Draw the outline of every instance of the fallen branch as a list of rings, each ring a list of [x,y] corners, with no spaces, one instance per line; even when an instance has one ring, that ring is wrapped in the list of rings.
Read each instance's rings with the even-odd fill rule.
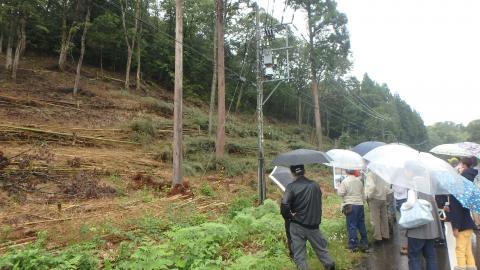
[[[86,219],[94,217],[103,216],[105,215],[103,214],[96,214],[98,215],[94,215],[79,217],[74,217],[58,219],[45,220],[41,221],[29,222],[17,225],[14,227],[22,227],[26,226],[39,224],[46,223],[51,223],[67,221],[71,220],[82,219]]]
[[[23,246],[31,243],[35,241],[37,239],[25,242],[20,243],[7,246],[3,247],[0,248],[0,251],[4,251],[12,248]]]
[[[105,75],[100,78],[104,79],[118,82],[123,84],[124,83],[125,83],[123,80],[111,77],[105,76]]]
[[[10,241],[0,244],[0,249],[2,248],[9,247],[13,245],[20,244],[33,241],[37,239],[37,237],[35,236],[31,237],[29,237],[21,239]]]

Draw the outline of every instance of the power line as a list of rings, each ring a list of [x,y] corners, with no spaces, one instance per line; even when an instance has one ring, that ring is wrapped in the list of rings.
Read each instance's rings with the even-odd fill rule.
[[[360,110],[360,111],[373,118],[383,121],[387,121],[386,119],[379,117],[375,115],[370,112],[367,111],[362,107],[356,103],[356,102],[351,99],[346,95],[344,95],[345,99],[350,103]]]
[[[244,55],[242,61],[242,65],[240,73],[240,75],[243,75],[244,69],[246,65],[249,46],[253,39],[253,37],[249,40],[248,41],[248,36],[245,36],[245,44]],[[231,108],[236,95],[237,90],[240,84],[242,84],[242,86],[239,87],[242,87],[243,85],[244,81],[242,79],[238,81],[235,88],[234,93],[231,99],[228,110],[228,113],[230,113]]]
[[[368,104],[364,99],[359,96],[361,95],[357,95],[352,91],[348,91],[349,95],[350,94],[358,100],[360,104],[362,104],[364,107],[375,115],[382,118],[387,119],[388,117],[379,113],[371,107]]]
[[[346,95],[344,95],[345,99],[350,103],[356,107],[361,111],[367,115],[373,118],[378,119],[383,121],[387,121],[387,119],[382,116],[380,116],[376,115],[369,111],[364,109],[364,108],[351,99]],[[336,84],[332,83],[331,81],[327,81],[328,84],[336,88],[338,87],[338,83]],[[348,95],[348,93],[350,91],[346,91]],[[360,104],[362,104],[361,102]]]

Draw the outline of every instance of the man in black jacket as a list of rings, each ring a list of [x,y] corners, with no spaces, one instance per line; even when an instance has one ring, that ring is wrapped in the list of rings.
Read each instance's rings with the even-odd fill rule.
[[[321,221],[322,208],[321,197],[321,191],[319,185],[315,182],[310,180],[304,176],[305,170],[303,165],[297,165],[289,167],[294,177],[295,181],[287,185],[281,204],[281,212],[283,217],[288,221],[290,221],[291,249],[293,253],[295,263],[300,270],[308,270],[306,248],[307,239],[316,253],[318,258],[327,270],[331,270],[335,269],[335,264],[328,253],[326,240],[322,235],[319,229]]]

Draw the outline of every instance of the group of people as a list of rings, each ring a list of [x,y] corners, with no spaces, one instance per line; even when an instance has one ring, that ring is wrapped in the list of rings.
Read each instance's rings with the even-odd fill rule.
[[[473,215],[478,222],[476,225],[469,209],[463,207],[455,197],[450,195],[444,195],[436,197],[394,185],[390,185],[374,174],[369,171],[363,179],[357,171],[347,169],[345,178],[340,184],[336,193],[343,198],[342,211],[346,217],[348,240],[348,249],[353,252],[370,250],[365,221],[364,203],[368,204],[370,212],[370,220],[373,227],[373,244],[380,244],[389,240],[393,225],[389,224],[391,208],[396,209],[396,221],[400,219],[401,209],[411,209],[419,198],[430,203],[431,211],[434,221],[421,226],[408,229],[398,226],[401,247],[399,251],[402,255],[408,255],[409,270],[422,270],[422,256],[425,261],[426,270],[437,270],[438,266],[435,248],[436,244],[444,242],[445,228],[442,224],[444,220],[451,222],[453,233],[456,239],[456,270],[472,270],[476,269],[471,240],[473,230],[477,229],[480,222],[480,216]],[[327,251],[327,242],[319,230],[322,212],[321,190],[318,183],[305,177],[305,169],[302,164],[289,167],[295,180],[287,186],[281,204],[281,213],[284,218],[290,254],[298,268],[302,270],[307,269],[306,241],[309,241],[318,258],[327,270],[335,269],[335,264]],[[471,181],[478,177],[478,170],[474,169],[477,164],[477,159],[472,157],[462,159],[456,168],[460,174]],[[439,212],[445,213],[445,217],[440,217]]]

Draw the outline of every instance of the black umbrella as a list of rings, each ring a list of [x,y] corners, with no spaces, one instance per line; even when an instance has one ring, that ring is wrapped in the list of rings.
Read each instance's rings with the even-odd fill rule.
[[[355,152],[363,156],[375,148],[385,145],[385,143],[384,142],[376,141],[365,141],[367,142],[363,142],[355,146],[351,151]]]
[[[283,191],[285,191],[286,187],[288,184],[293,182],[294,181],[293,177],[289,168],[281,166],[276,166],[268,177]]]
[[[272,165],[282,165],[289,166],[293,165],[314,164],[319,164],[328,163],[332,161],[330,157],[323,152],[314,150],[304,149],[298,149],[292,151],[280,154],[272,161]]]

